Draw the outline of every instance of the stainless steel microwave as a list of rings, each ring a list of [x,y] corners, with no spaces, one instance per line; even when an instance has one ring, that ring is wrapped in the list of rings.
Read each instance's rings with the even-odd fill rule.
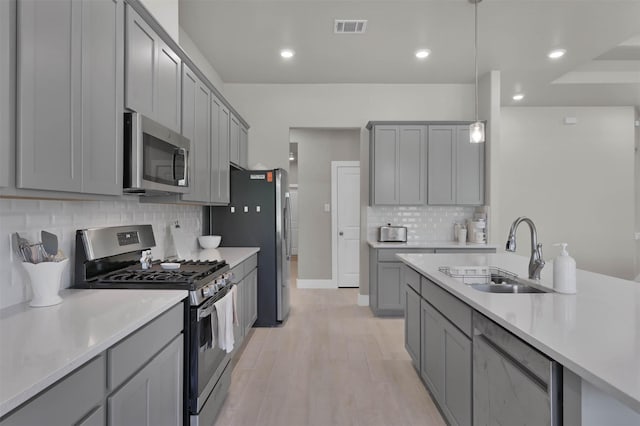
[[[189,193],[189,161],[190,141],[183,136],[139,113],[125,113],[124,122],[124,146],[125,150],[124,161],[124,193],[146,195],[173,193]]]

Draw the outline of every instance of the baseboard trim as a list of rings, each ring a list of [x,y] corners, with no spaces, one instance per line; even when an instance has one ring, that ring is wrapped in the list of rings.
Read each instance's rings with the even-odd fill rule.
[[[337,287],[333,280],[329,279],[297,279],[297,288],[302,289],[337,289]]]
[[[369,306],[369,295],[366,295],[358,294],[358,302],[357,300],[358,306]]]

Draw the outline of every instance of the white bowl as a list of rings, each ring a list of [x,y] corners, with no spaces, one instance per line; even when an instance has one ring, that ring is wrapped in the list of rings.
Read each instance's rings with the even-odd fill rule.
[[[205,249],[209,249],[216,248],[218,247],[221,241],[221,236],[217,235],[211,235],[207,236],[200,236],[198,237],[198,241],[201,247]]]
[[[180,263],[176,263],[166,262],[160,264],[161,268],[165,270],[175,270],[180,269],[181,264]]]

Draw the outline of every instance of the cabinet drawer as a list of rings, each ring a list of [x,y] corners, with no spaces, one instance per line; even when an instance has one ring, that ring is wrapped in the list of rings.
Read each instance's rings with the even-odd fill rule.
[[[404,283],[408,285],[412,288],[418,293],[421,293],[420,277],[419,273],[415,271],[409,267],[405,265],[403,268],[403,273]]]
[[[457,327],[468,336],[472,336],[472,310],[469,306],[457,299],[457,298],[441,288],[436,284],[423,277],[421,279],[421,296],[425,299]]]
[[[257,254],[253,254],[249,259],[245,260],[244,265],[244,267],[245,275],[250,273],[251,271],[257,267],[258,262],[257,258]]]
[[[149,324],[139,330],[108,350],[109,378],[108,386],[111,390],[115,389],[146,363],[177,335],[182,331],[184,322],[184,311],[183,304],[179,303]]]
[[[233,274],[233,282],[237,283],[241,281],[244,277],[245,273],[245,262],[243,262],[232,268],[230,272]]]
[[[92,409],[100,404],[106,388],[106,380],[105,357],[101,355],[87,363],[27,403],[0,422],[0,426],[19,425],[66,425],[75,424],[89,413]]]
[[[391,261],[396,262],[400,259],[396,258],[396,254],[410,254],[425,253],[429,253],[433,254],[435,252],[434,249],[378,249],[378,261]]]

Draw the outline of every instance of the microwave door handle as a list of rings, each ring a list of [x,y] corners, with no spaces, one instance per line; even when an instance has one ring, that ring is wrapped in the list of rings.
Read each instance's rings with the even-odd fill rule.
[[[173,158],[173,177],[177,182],[178,186],[187,186],[188,168],[188,153],[187,149],[183,148],[179,148],[174,151]],[[176,174],[176,161],[177,153],[181,153],[184,159],[183,175],[179,180]]]

